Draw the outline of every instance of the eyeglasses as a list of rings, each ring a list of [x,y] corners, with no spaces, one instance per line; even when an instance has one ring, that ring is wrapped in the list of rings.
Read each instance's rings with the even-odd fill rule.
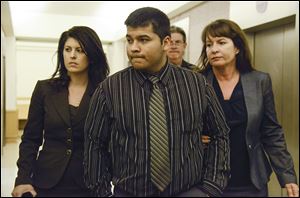
[[[183,44],[183,41],[177,40],[176,41],[172,40],[171,41],[170,45],[171,43],[171,47],[172,45],[179,46]]]

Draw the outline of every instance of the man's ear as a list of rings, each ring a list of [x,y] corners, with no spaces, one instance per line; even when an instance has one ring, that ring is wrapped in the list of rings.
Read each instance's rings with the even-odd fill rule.
[[[169,50],[171,41],[171,37],[170,36],[166,36],[163,40],[162,44],[163,46],[164,51],[165,51]]]
[[[183,44],[184,46],[184,50],[186,48],[187,44],[185,41]]]

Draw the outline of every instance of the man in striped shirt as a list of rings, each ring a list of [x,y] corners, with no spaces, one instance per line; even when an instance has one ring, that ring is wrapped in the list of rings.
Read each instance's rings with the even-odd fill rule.
[[[98,196],[107,196],[111,194],[110,189],[112,180],[116,196],[219,196],[226,185],[229,175],[229,157],[228,130],[222,110],[213,90],[207,83],[202,75],[197,73],[168,64],[166,53],[170,43],[170,23],[168,17],[158,9],[147,7],[138,9],[129,15],[125,23],[127,27],[127,53],[131,66],[109,77],[99,85],[92,98],[85,126],[85,151],[84,156],[85,178],[86,185]],[[163,98],[167,123],[169,162],[171,180],[165,189],[161,190],[151,181],[150,152],[149,101],[153,88],[152,82],[148,79],[154,76],[159,79],[158,86]],[[204,154],[204,147],[200,139],[203,131],[208,131],[211,141]]]

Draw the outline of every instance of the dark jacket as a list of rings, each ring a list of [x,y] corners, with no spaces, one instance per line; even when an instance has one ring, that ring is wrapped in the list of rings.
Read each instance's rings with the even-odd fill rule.
[[[274,100],[270,75],[256,70],[245,74],[241,74],[241,79],[248,118],[246,132],[246,141],[250,164],[250,176],[253,184],[259,189],[263,188],[267,183],[272,172],[271,166],[272,167],[277,176],[277,177],[282,188],[288,183],[297,183],[296,174],[294,168],[293,161],[291,156],[287,149],[283,130],[278,121],[276,116]],[[208,82],[212,84],[213,80],[213,74],[211,70],[207,74]]]
[[[19,158],[17,162],[18,168],[18,174],[14,185],[27,184],[32,184],[40,188],[50,188],[57,184],[62,177],[71,159],[72,161],[70,168],[73,173],[75,181],[84,188],[83,175],[83,132],[85,120],[89,106],[89,102],[95,88],[89,83],[86,91],[83,97],[76,116],[71,124],[69,109],[68,94],[68,89],[64,88],[59,91],[50,84],[50,80],[38,81],[32,95],[28,118],[22,137],[22,141],[20,145]],[[39,148],[43,143],[43,146],[39,152]],[[77,134],[75,137],[73,134]]]
[[[194,70],[196,66],[190,63],[185,61],[186,60],[182,60],[181,68],[182,67],[190,70]]]

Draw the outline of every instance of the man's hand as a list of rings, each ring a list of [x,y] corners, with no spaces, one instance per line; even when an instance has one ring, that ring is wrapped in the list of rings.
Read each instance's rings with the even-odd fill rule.
[[[299,188],[297,184],[293,183],[288,183],[290,184],[286,184],[285,187],[287,191],[288,196],[291,197],[299,197]]]

